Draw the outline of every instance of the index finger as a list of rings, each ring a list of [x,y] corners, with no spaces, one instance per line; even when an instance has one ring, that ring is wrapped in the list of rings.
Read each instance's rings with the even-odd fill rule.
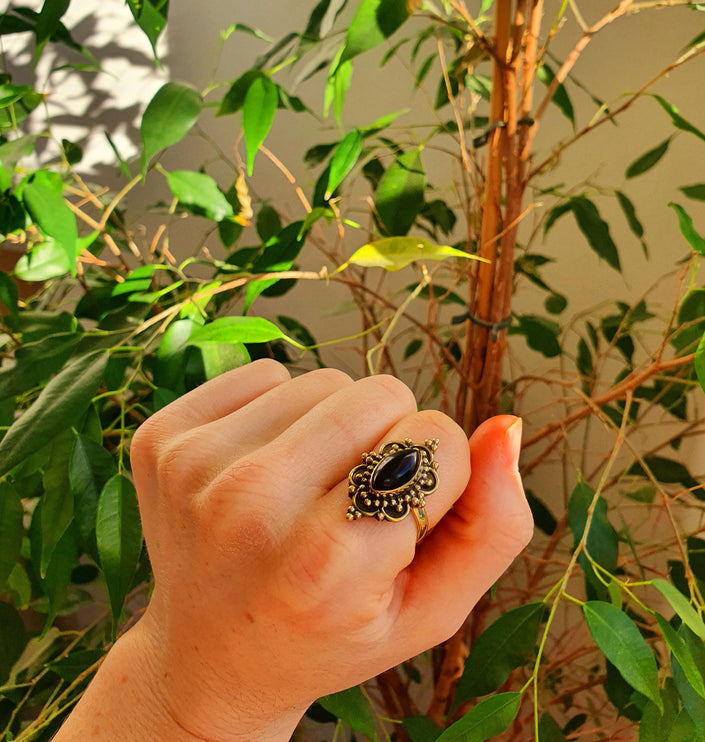
[[[182,396],[158,412],[150,419],[149,425],[163,428],[171,434],[179,434],[222,418],[243,407],[271,389],[289,380],[291,376],[285,366],[271,359],[260,359],[220,375]]]

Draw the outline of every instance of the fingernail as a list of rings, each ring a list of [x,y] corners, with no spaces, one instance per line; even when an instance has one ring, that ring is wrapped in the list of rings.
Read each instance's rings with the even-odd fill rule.
[[[516,418],[516,420],[510,424],[505,433],[505,453],[507,464],[513,467],[518,468],[521,445],[523,422],[521,418]]]

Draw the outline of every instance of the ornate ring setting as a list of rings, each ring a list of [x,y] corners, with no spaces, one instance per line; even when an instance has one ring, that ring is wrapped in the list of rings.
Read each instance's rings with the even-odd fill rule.
[[[352,503],[347,509],[346,518],[351,521],[366,517],[374,517],[380,521],[402,521],[411,511],[415,518],[417,526],[417,542],[426,534],[428,524],[425,508],[425,496],[435,491],[438,485],[438,463],[434,461],[434,454],[439,444],[439,439],[427,439],[423,445],[415,445],[409,437],[402,442],[394,441],[385,444],[376,452],[362,454],[363,463],[353,468],[349,474],[349,493]]]

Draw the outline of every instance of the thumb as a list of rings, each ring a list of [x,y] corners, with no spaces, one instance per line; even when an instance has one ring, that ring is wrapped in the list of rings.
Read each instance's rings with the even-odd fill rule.
[[[457,630],[478,600],[496,581],[530,540],[533,530],[533,519],[525,497],[518,469],[522,422],[514,416],[497,416],[480,425],[470,439],[471,475],[467,487],[433,531],[419,547],[416,556],[406,572],[402,612],[410,627],[423,625],[436,636],[424,633],[423,639],[427,644],[432,637],[435,644],[446,639]]]

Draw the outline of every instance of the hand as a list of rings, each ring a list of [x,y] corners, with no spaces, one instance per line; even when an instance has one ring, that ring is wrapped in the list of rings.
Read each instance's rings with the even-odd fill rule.
[[[474,605],[529,541],[533,524],[517,472],[521,422],[510,416],[494,418],[479,428],[470,441],[449,417],[434,411],[419,411],[410,389],[391,376],[375,376],[354,382],[344,374],[327,368],[291,379],[283,366],[272,361],[258,361],[210,381],[151,417],[134,436],[131,459],[156,586],[146,615],[122,642],[133,636],[132,647],[161,719],[170,719],[188,740],[287,740],[306,708],[318,697],[355,685],[445,640],[458,629]],[[439,487],[428,496],[426,508],[432,532],[418,545],[413,517],[394,524],[368,518],[347,522],[347,473],[360,462],[361,452],[375,450],[386,441],[406,438],[418,442],[438,437]]]

